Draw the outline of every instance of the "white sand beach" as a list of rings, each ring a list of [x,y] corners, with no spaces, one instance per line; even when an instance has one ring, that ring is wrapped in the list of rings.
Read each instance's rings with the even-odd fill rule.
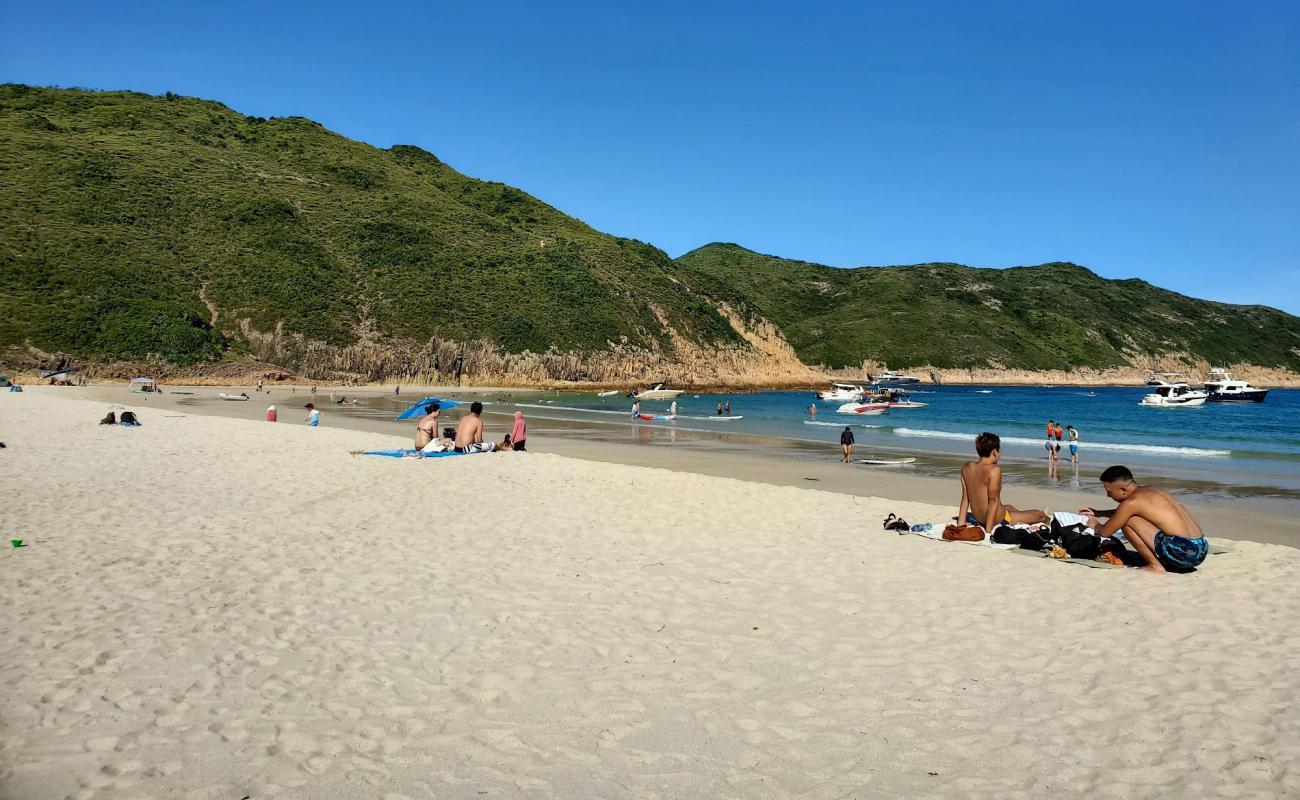
[[[954,509],[535,453],[401,460],[350,454],[362,448],[402,447],[409,439],[371,432],[255,422],[144,408],[139,429],[95,425],[107,406],[38,390],[0,397],[0,461],[4,538],[25,540],[1,560],[0,799],[453,798],[1279,797],[1300,795],[1300,549],[1238,540],[1187,577],[1098,569],[881,531],[886,512],[940,524]]]

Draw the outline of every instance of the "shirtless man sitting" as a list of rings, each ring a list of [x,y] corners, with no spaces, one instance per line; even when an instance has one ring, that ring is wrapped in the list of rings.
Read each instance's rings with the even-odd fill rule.
[[[1038,510],[1020,510],[1001,501],[1002,471],[998,463],[1000,456],[1000,439],[996,434],[985,432],[977,436],[975,441],[978,460],[965,463],[961,469],[962,492],[957,519],[967,523],[982,526],[986,532],[992,532],[996,525],[1003,523],[1012,524],[1048,522],[1050,518],[1045,512]]]
[[[1111,536],[1122,529],[1129,542],[1147,562],[1146,570],[1157,572],[1188,572],[1200,565],[1208,555],[1208,544],[1200,527],[1192,518],[1184,506],[1163,489],[1138,484],[1128,468],[1116,465],[1108,468],[1099,477],[1109,498],[1119,502],[1118,508],[1102,511],[1084,507],[1079,513],[1089,516],[1089,524],[1101,538]],[[1097,517],[1108,518],[1103,526]]]
[[[483,443],[483,425],[481,417],[483,406],[481,402],[476,401],[471,404],[470,412],[461,419],[458,425],[455,440],[455,451],[461,453],[475,453],[490,452],[495,449],[495,442]]]

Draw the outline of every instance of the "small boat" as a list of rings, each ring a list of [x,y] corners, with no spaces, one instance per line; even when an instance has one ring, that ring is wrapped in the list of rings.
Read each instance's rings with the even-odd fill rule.
[[[224,400],[231,401],[248,401],[250,398],[246,393],[232,394],[221,392],[218,393],[218,397]]]
[[[885,370],[882,374],[878,375],[872,382],[877,386],[918,385],[921,381],[920,377],[896,373],[890,370]]]
[[[652,389],[643,391],[632,396],[639,400],[669,400],[674,399],[683,394],[685,390],[678,390],[664,389],[662,384],[656,384]]]
[[[912,409],[925,407],[929,404],[914,401],[910,399],[908,393],[895,389],[887,390],[872,394],[868,400],[872,403],[885,403],[892,409]]]
[[[1204,390],[1209,393],[1208,402],[1263,402],[1269,390],[1250,386],[1248,382],[1234,379],[1224,368],[1211,368],[1209,377],[1204,384]]]
[[[994,392],[991,390],[985,389],[983,390],[976,390],[975,393],[984,394],[991,394]]]
[[[865,415],[878,415],[886,413],[890,408],[889,403],[875,403],[851,402],[844,404],[837,408],[837,413]]]
[[[620,393],[618,390],[610,390],[606,391],[598,392],[597,396],[601,397],[605,397],[614,396]]]
[[[1156,387],[1155,392],[1148,394],[1142,398],[1138,405],[1156,407],[1196,407],[1201,406],[1208,400],[1208,393],[1204,391],[1191,389],[1186,383],[1172,383]]]
[[[866,391],[864,387],[850,384],[832,383],[831,388],[817,393],[817,399],[824,401],[835,401],[842,402],[861,401]]]

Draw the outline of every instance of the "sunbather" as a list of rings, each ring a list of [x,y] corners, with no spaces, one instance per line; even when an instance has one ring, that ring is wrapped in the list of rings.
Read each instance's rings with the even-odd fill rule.
[[[1021,510],[1002,502],[1000,495],[1002,484],[1002,470],[998,463],[1000,458],[1000,439],[995,433],[983,432],[975,440],[978,460],[965,463],[960,470],[962,492],[957,519],[970,524],[982,526],[987,532],[992,532],[995,526],[1002,523],[1013,524],[1048,522],[1051,516],[1040,510]]]
[[[476,401],[471,404],[469,413],[462,418],[457,428],[455,440],[455,451],[463,453],[475,453],[490,452],[494,450],[496,446],[494,442],[483,442],[483,425],[481,417],[483,406],[481,402]]]
[[[440,403],[429,403],[425,409],[425,414],[417,424],[417,429],[415,435],[415,449],[421,450],[433,440],[437,438],[440,409]]]
[[[1109,537],[1122,529],[1128,541],[1148,564],[1143,569],[1155,572],[1188,572],[1200,565],[1208,554],[1208,544],[1201,529],[1182,504],[1162,488],[1139,485],[1128,468],[1116,465],[1108,468],[1100,476],[1106,495],[1119,503],[1117,508],[1104,511],[1084,507],[1079,513],[1089,516],[1089,525],[1102,537]],[[1103,526],[1099,517],[1108,518]]]

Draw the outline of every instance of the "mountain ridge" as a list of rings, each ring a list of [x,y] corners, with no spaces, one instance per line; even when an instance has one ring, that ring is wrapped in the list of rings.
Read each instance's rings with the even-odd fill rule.
[[[236,368],[282,370],[320,380],[457,379],[479,382],[636,382],[651,376],[694,385],[802,385],[823,379],[829,368],[854,371],[885,360],[898,367],[1041,369],[1065,364],[1088,368],[1133,366],[1135,357],[1249,352],[1249,348],[1182,347],[1138,331],[1107,327],[1120,346],[1102,347],[1058,319],[1061,310],[1025,307],[1015,288],[978,289],[980,269],[953,264],[837,268],[754,253],[736,244],[709,244],[674,259],[646,242],[606,235],[519,189],[462,175],[432,153],[408,144],[381,149],[341,136],[304,117],[250,117],[216,102],[168,95],[37,88],[5,83],[0,92],[0,360],[11,366],[69,358],[90,364],[154,365],[162,371],[222,374]],[[1019,345],[961,309],[1021,306],[1061,329],[1053,336],[1026,336]],[[923,310],[941,325],[972,324],[973,335],[917,336],[912,322],[892,328],[869,324],[872,317],[916,315],[908,303],[920,290],[950,301]],[[1266,365],[1297,371],[1300,337],[1295,318],[1275,312],[1280,333],[1252,334]],[[1205,313],[1230,306],[1185,298]],[[1067,265],[1102,285],[1114,284],[1077,265]],[[1010,268],[1050,276],[1052,265]],[[753,274],[736,274],[737,259]]]

